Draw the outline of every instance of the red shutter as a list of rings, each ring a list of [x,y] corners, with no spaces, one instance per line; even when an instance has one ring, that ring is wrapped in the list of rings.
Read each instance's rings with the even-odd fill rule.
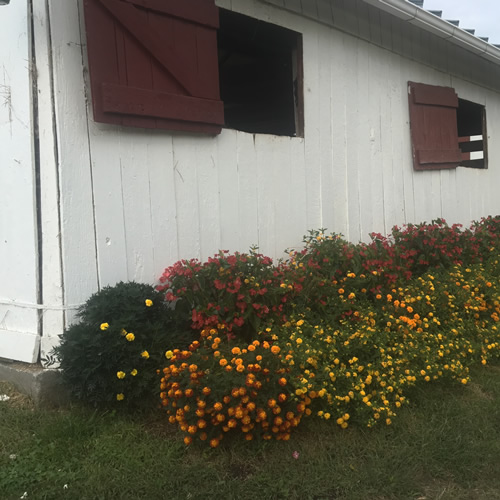
[[[426,85],[418,83],[409,82],[408,86],[411,134],[413,155],[414,169],[419,170],[454,168],[458,166],[462,158],[462,154],[458,144],[457,119],[458,97],[453,88]]]
[[[213,0],[84,0],[87,43],[94,119],[98,122],[129,126],[199,132],[214,134],[219,133],[224,122],[222,102],[219,93],[217,46],[218,10]]]

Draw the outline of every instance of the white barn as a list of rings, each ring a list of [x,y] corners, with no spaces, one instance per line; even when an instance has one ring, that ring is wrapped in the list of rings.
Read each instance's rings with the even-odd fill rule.
[[[392,226],[441,218],[461,223],[500,213],[500,49],[405,0],[38,0],[13,0],[0,8],[0,280],[0,357],[33,363],[51,349],[81,303],[101,287],[124,279],[154,283],[164,268],[181,258],[206,258],[220,249],[246,251],[254,243],[270,257],[280,257],[285,248],[298,246],[308,229],[326,228],[353,241],[366,240],[371,231],[387,233]]]

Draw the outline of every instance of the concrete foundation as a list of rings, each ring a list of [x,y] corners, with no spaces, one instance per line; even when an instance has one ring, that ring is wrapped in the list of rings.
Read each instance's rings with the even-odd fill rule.
[[[61,375],[58,370],[51,370],[42,368],[40,364],[29,364],[25,363],[4,361],[0,360],[0,380],[10,383],[20,392],[29,396],[37,406],[60,406],[68,404],[69,400],[69,396],[66,389],[63,385]]]

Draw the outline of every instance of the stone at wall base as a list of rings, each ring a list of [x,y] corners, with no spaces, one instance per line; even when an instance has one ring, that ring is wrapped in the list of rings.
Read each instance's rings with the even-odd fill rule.
[[[67,389],[63,386],[61,374],[58,370],[44,369],[40,364],[29,364],[25,363],[4,361],[0,360],[0,380],[10,383],[20,392],[30,397],[36,406],[64,406],[69,404],[69,395]]]

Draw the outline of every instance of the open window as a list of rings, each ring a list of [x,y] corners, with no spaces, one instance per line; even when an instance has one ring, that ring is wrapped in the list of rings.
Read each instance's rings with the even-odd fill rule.
[[[255,133],[264,133],[289,136],[302,135],[302,64],[301,35],[290,30],[240,14],[220,9],[220,26],[218,32],[219,73],[221,98],[224,103],[225,127]]]
[[[461,99],[457,95],[453,88],[428,85],[419,83],[409,82],[408,87],[413,161],[415,170],[424,170],[454,168],[461,166],[479,168],[487,168],[486,122],[484,106]]]
[[[218,10],[213,0],[84,0],[90,79],[94,120],[98,122],[127,126],[218,134],[223,126],[254,133],[267,133],[279,135],[303,135],[301,34],[225,10]]]

